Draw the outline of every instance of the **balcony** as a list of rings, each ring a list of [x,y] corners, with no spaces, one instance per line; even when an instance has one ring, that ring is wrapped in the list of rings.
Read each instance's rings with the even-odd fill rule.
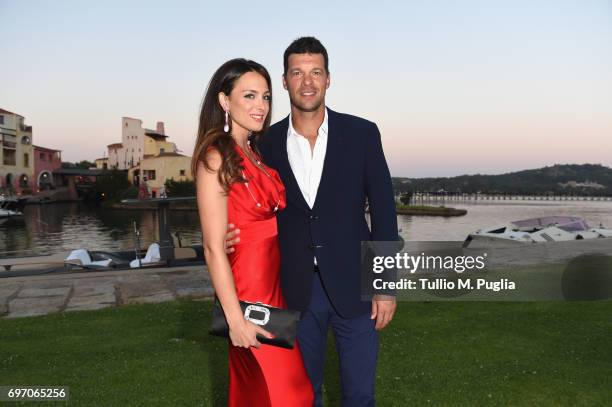
[[[3,137],[3,149],[10,149],[15,150],[17,145],[17,141],[15,136],[11,135],[4,134]]]

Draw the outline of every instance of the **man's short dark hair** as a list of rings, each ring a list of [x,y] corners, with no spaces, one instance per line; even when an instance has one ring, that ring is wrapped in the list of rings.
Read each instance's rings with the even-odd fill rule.
[[[284,74],[286,74],[288,70],[288,59],[291,54],[322,54],[324,58],[324,63],[326,72],[329,73],[328,62],[328,57],[327,50],[319,40],[314,37],[300,37],[292,42],[287,48],[284,53]]]

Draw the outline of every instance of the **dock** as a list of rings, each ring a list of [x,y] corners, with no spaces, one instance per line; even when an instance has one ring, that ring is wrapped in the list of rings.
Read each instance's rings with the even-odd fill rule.
[[[198,299],[211,298],[214,292],[205,266],[182,266],[132,270],[94,271],[9,277],[2,278],[0,288],[0,318],[13,318],[43,315],[60,312],[67,312],[93,310],[109,307],[117,307],[126,304],[154,303],[186,298]]]

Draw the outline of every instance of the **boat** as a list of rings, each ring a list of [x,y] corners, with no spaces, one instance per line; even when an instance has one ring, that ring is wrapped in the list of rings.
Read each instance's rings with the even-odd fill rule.
[[[133,270],[149,268],[176,267],[200,267],[206,264],[202,244],[196,245],[173,247],[173,259],[169,260],[155,257],[159,250],[159,243],[153,243],[147,251],[137,251],[131,250],[114,252],[80,249],[67,252],[48,254],[24,256],[3,256],[0,252],[0,279],[4,277],[20,277],[34,275],[61,273],[71,273],[93,271],[99,272],[104,271]]]
[[[605,228],[601,223],[598,228],[591,228],[583,218],[571,216],[548,216],[544,217],[513,221],[506,225],[485,229],[480,229],[468,235],[464,242],[462,247],[472,249],[506,247],[519,247],[523,245],[597,239],[612,239],[612,229]]]
[[[18,219],[23,218],[23,211],[27,202],[29,198],[27,197],[16,197],[0,196],[0,225],[10,219]]]

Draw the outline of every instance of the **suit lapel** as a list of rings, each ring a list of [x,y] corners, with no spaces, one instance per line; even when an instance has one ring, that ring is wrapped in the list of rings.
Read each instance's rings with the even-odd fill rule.
[[[338,123],[336,113],[328,108],[328,125],[327,146],[324,160],[322,173],[313,208],[315,211],[320,205],[320,203],[329,193],[331,187],[333,190],[333,177],[338,171],[334,168],[339,165],[339,161],[342,156],[342,135],[338,129]]]

